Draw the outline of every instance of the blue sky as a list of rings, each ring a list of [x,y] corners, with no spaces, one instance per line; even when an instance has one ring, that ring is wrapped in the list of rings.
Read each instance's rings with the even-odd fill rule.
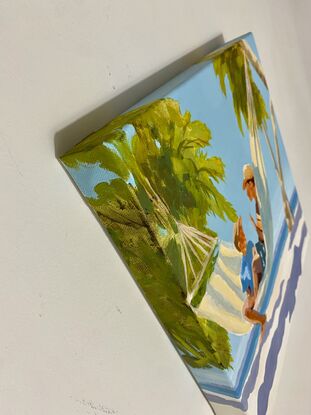
[[[189,110],[193,120],[197,119],[206,123],[212,132],[211,146],[206,149],[207,155],[221,157],[225,165],[226,176],[225,181],[217,185],[218,190],[233,204],[239,216],[242,216],[244,229],[248,239],[253,240],[257,239],[255,231],[249,220],[249,214],[255,215],[254,202],[250,203],[242,189],[242,172],[244,164],[251,163],[251,159],[247,126],[243,122],[244,137],[240,132],[233,108],[231,92],[227,83],[227,98],[222,93],[212,65],[205,65],[199,72],[169,93],[169,96],[179,101],[182,112]],[[271,200],[275,238],[275,242],[283,219],[282,201],[280,188],[270,153],[263,136],[261,136],[262,150],[265,162]],[[223,221],[211,215],[208,219],[209,227],[217,231],[220,238],[227,241],[232,240],[232,223]],[[293,183],[283,145],[280,143],[281,156],[287,190],[290,197],[293,190]],[[267,109],[269,107],[269,96],[256,73],[252,73],[259,87],[266,102]],[[268,122],[268,131],[273,138],[271,122]]]

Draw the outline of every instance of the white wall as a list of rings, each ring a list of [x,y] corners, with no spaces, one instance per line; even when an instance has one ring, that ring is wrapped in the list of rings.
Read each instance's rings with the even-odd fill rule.
[[[141,93],[193,60],[193,55],[161,72],[161,76],[152,78],[108,105],[103,104],[194,49],[216,38],[206,45],[206,49],[218,43],[220,34],[227,40],[249,31],[254,32],[266,73],[307,220],[311,223],[310,175],[311,171],[311,79],[310,74],[311,54],[309,45],[311,9],[310,1],[263,0],[259,2],[244,0],[211,1],[205,0],[62,0],[0,0],[0,175],[1,179],[0,238],[1,287],[0,292],[0,413],[8,415],[102,414],[113,408],[119,415],[164,414],[208,414],[207,404],[107,239],[56,160],[54,153],[54,137],[72,142],[119,110]],[[310,351],[311,346],[310,325],[311,261],[308,257],[300,285],[300,295],[293,321],[287,356],[273,414],[311,414]],[[82,121],[63,129],[90,112]]]

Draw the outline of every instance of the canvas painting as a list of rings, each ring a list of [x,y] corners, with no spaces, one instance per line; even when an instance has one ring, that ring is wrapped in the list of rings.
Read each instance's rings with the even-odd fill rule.
[[[296,300],[298,282],[302,272],[302,261],[307,239],[307,230],[265,77],[252,34],[248,34],[225,45],[196,64],[102,128],[87,137],[61,157],[61,162],[106,231],[189,370],[218,414],[243,413],[265,415],[269,410],[291,318]]]

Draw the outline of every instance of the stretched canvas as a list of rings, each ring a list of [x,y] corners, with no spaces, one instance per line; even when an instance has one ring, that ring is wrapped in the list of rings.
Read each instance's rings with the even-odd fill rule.
[[[110,237],[189,370],[218,414],[242,413],[264,415],[270,412],[272,395],[296,298],[296,293],[307,236],[307,231],[262,67],[252,34],[248,34],[225,45],[202,60],[99,130],[90,135],[61,157],[61,162]]]

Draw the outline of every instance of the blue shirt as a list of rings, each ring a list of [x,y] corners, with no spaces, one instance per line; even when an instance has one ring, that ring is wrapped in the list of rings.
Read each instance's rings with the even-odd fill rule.
[[[245,292],[249,289],[253,294],[254,290],[254,287],[252,269],[253,254],[253,250],[254,244],[250,241],[248,241],[247,244],[246,253],[242,258],[241,269],[241,273],[240,273],[242,288],[243,292]]]

